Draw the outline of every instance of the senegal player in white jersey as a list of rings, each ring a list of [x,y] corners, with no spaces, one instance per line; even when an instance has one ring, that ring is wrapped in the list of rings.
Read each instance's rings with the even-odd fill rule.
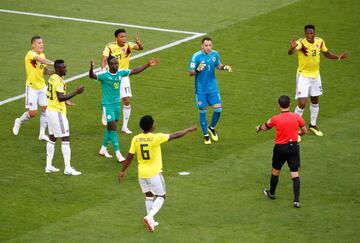
[[[56,60],[54,63],[55,73],[48,79],[48,90],[47,94],[48,100],[48,107],[46,111],[46,115],[48,120],[49,140],[46,147],[47,154],[45,172],[48,173],[60,171],[52,165],[55,148],[56,139],[60,137],[62,141],[61,146],[65,166],[64,174],[76,176],[82,173],[71,167],[70,160],[71,157],[69,124],[66,115],[66,106],[65,102],[84,91],[84,86],[80,86],[72,93],[66,95],[66,85],[63,79],[67,72],[67,68],[63,60]]]
[[[119,88],[124,77],[140,73],[149,67],[159,64],[159,59],[152,59],[146,64],[140,67],[132,69],[119,69],[119,64],[118,59],[113,56],[109,56],[107,59],[109,70],[104,71],[100,73],[96,74],[93,72],[94,62],[92,61],[90,65],[89,76],[90,78],[95,79],[101,82],[102,94],[102,108],[105,115],[106,120],[107,124],[107,129],[105,130],[103,143],[101,148],[99,154],[106,157],[113,157],[107,152],[107,147],[110,140],[113,145],[116,155],[118,161],[121,162],[125,160],[121,153],[118,141],[117,131],[117,127],[116,125],[120,115],[120,95]]]
[[[27,111],[23,113],[20,117],[15,119],[13,130],[14,135],[18,135],[21,125],[25,122],[36,116],[37,112],[37,105],[39,104],[41,107],[40,125],[39,140],[48,140],[48,138],[45,134],[46,124],[47,126],[46,116],[45,112],[47,107],[46,88],[46,84],[43,75],[46,74],[50,75],[54,73],[54,71],[49,70],[46,65],[53,65],[53,61],[46,59],[44,52],[44,42],[40,36],[35,36],[31,38],[32,49],[25,55],[25,66],[27,78],[26,81],[25,107]]]
[[[162,173],[162,163],[161,144],[184,136],[189,132],[192,132],[196,130],[195,125],[180,131],[170,134],[154,133],[154,121],[151,115],[146,115],[141,118],[140,122],[140,126],[143,130],[143,133],[137,135],[132,138],[130,150],[119,174],[119,183],[123,180],[125,175],[125,171],[132,161],[135,154],[137,154],[138,168],[138,178],[141,189],[145,196],[145,203],[147,214],[144,218],[144,222],[151,233],[158,224],[154,219],[154,217],[158,212],[164,203],[166,190],[165,189],[165,182]]]
[[[129,65],[131,55],[134,50],[143,50],[143,46],[141,42],[139,37],[135,36],[135,43],[127,41],[126,35],[126,31],[123,29],[117,29],[114,33],[115,41],[108,43],[105,47],[102,54],[101,66],[104,70],[107,65],[106,59],[110,56],[115,56],[118,60],[120,69],[129,69],[130,63]],[[123,114],[122,133],[129,134],[133,133],[128,129],[128,123],[130,116],[131,112],[130,99],[132,96],[129,77],[123,77],[120,87],[120,93],[123,104]]]
[[[319,96],[322,95],[322,84],[319,70],[320,68],[320,55],[322,52],[324,56],[329,59],[342,60],[349,56],[349,52],[344,52],[339,55],[337,55],[328,50],[323,39],[315,36],[315,25],[307,25],[304,27],[305,33],[305,39],[293,40],[291,41],[291,45],[288,51],[289,56],[296,52],[298,59],[298,65],[296,81],[296,94],[295,98],[299,102],[294,112],[302,116],[307,102],[307,97],[310,96],[311,103],[310,106],[310,123],[309,128],[316,136],[323,136],[323,134],[317,126],[317,119],[319,111]]]

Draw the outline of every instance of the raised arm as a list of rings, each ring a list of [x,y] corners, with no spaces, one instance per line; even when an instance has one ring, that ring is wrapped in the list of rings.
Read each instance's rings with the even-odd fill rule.
[[[257,133],[261,131],[265,131],[269,129],[271,129],[267,127],[265,122],[265,124],[264,124],[260,124],[256,126],[256,131]]]
[[[118,178],[120,184],[123,180],[125,176],[125,172],[128,167],[132,161],[134,156],[134,154],[128,153],[128,154],[125,161],[123,162],[122,163],[122,167],[118,175]]]
[[[169,140],[168,141],[182,137],[188,133],[191,132],[196,131],[197,129],[195,125],[194,125],[190,127],[180,131],[173,133],[169,136]]]
[[[46,65],[50,65],[53,66],[54,64],[54,62],[48,59],[40,57],[41,56],[36,55],[33,57],[33,61],[34,60]]]
[[[73,92],[69,94],[64,95],[66,94],[59,92],[57,92],[57,96],[60,103],[61,102],[66,101],[79,94],[83,93],[83,92],[85,88],[82,84],[81,86],[80,86]]]
[[[46,67],[44,69],[44,74],[49,75],[51,75],[55,73],[55,71],[53,70],[51,70]]]
[[[297,42],[296,39],[292,39],[290,45],[291,43],[289,50],[288,49],[288,54],[291,55],[295,52],[297,46]]]
[[[101,62],[101,67],[102,69],[106,69],[107,65],[107,58],[109,57],[102,55]]]
[[[95,64],[93,59],[92,61],[91,59],[90,63],[89,76],[89,78],[93,79],[97,79],[97,75],[94,73],[93,68]]]
[[[142,72],[149,67],[151,67],[156,65],[161,61],[158,59],[150,59],[148,63],[142,66],[132,69],[130,75],[132,75],[137,74]]]
[[[342,60],[348,57],[349,55],[350,57],[350,52],[344,52],[339,55],[337,55],[331,52],[332,51],[326,51],[328,52],[323,52],[324,56],[329,59],[333,59]]]

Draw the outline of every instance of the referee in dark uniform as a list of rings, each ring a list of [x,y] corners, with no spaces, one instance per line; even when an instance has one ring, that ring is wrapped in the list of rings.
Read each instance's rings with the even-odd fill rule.
[[[290,105],[290,98],[284,95],[279,97],[278,101],[278,105],[281,111],[281,113],[270,118],[265,124],[256,125],[256,132],[265,131],[274,127],[276,128],[275,146],[273,150],[272,167],[272,173],[270,181],[270,190],[263,189],[264,195],[271,199],[275,199],[275,192],[282,166],[287,161],[290,170],[293,183],[294,201],[294,207],[299,209],[300,205],[299,201],[300,187],[300,180],[298,171],[300,166],[300,150],[298,142],[298,135],[303,136],[307,131],[304,120],[302,119],[300,115],[293,113],[289,111]],[[301,131],[299,133],[298,131],[300,127]]]

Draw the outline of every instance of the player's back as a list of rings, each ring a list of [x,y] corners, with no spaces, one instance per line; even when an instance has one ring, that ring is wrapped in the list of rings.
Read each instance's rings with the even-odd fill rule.
[[[272,117],[270,123],[272,123],[276,128],[276,134],[275,143],[278,144],[285,144],[289,142],[290,140],[295,142],[298,138],[298,129],[305,124],[303,119],[297,114],[290,112],[283,112],[279,114]]]
[[[133,137],[131,144],[131,148],[130,148],[129,152],[133,154],[137,153],[138,167],[138,173],[140,178],[150,178],[154,176],[158,173],[162,171],[162,161],[161,144],[169,140],[169,134],[157,133],[142,133]]]

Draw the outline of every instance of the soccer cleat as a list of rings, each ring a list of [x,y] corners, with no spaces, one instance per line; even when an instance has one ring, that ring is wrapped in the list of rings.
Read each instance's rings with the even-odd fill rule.
[[[122,133],[127,134],[132,134],[132,131],[127,128],[122,128]]]
[[[107,158],[112,158],[112,155],[109,154],[106,148],[105,149],[101,148],[99,152],[99,155],[102,156],[103,156]]]
[[[210,128],[210,126],[208,127],[208,131],[210,134],[210,136],[213,141],[218,141],[218,136],[215,130],[215,129]]]
[[[64,170],[64,174],[66,175],[70,175],[77,176],[83,174],[80,172],[75,170],[74,168],[70,167],[70,169],[68,170]]]
[[[311,125],[309,126],[309,130],[313,132],[316,136],[323,136],[323,134],[315,124],[315,126]]]
[[[154,232],[155,225],[154,224],[154,220],[148,216],[145,216],[144,218],[144,222],[147,228],[150,232]]]
[[[300,208],[300,203],[298,202],[294,202],[293,205],[295,208]]]
[[[17,118],[16,120],[15,118],[13,129],[13,133],[14,135],[18,135],[20,127],[21,127],[21,122],[19,118]]]
[[[211,143],[210,137],[207,135],[208,136],[204,136],[204,144],[206,145],[210,145]]]
[[[276,198],[275,195],[270,194],[270,190],[268,190],[264,188],[263,191],[264,195],[273,200],[277,199]]]
[[[123,154],[119,153],[116,155],[118,162],[120,162],[121,163],[125,161],[125,158],[121,155]]]
[[[46,167],[45,169],[45,173],[49,173],[61,171],[59,169],[54,167],[55,166],[49,166],[51,167]]]
[[[43,134],[39,134],[38,140],[39,139],[41,141],[47,141],[48,142],[49,141],[49,137],[47,135]]]
[[[159,224],[159,222],[155,221],[154,222],[154,227],[158,226]]]

